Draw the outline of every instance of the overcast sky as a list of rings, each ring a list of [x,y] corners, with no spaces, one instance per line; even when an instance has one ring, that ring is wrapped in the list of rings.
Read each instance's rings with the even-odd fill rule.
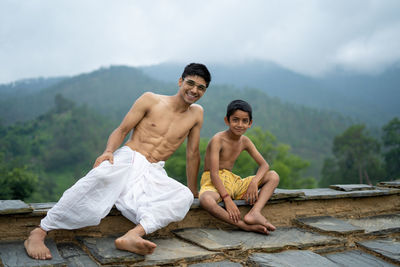
[[[112,65],[123,65],[136,66],[156,64],[168,61],[187,63],[192,61],[207,63],[223,62],[230,63],[256,59],[272,61],[291,70],[308,75],[322,75],[337,66],[364,73],[377,73],[400,61],[400,0],[317,0],[286,0],[269,1],[263,0],[211,0],[195,1],[173,0],[114,1],[96,0],[0,0],[0,83],[6,83],[23,78],[73,75]]]

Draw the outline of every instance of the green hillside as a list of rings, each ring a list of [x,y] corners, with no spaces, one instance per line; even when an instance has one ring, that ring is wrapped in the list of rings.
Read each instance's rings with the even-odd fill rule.
[[[333,137],[342,132],[351,124],[351,120],[337,114],[304,107],[299,105],[283,103],[278,99],[269,96],[265,93],[256,89],[241,89],[225,85],[216,85],[212,83],[205,95],[199,102],[205,109],[205,120],[202,132],[202,137],[211,137],[215,132],[225,129],[223,120],[226,106],[231,100],[240,98],[249,101],[254,107],[254,126],[259,126],[264,130],[268,130],[277,137],[279,141],[290,144],[294,152],[303,158],[311,161],[310,174],[318,179],[323,159],[330,154]],[[116,66],[65,79],[58,83],[25,97],[11,98],[4,102],[0,102],[1,115],[4,124],[11,124],[17,121],[26,121],[34,118],[53,108],[55,94],[61,94],[79,105],[84,104],[111,120],[113,127],[119,123],[137,97],[146,91],[151,91],[164,94],[174,94],[177,89],[177,84],[158,81],[144,75],[142,71],[135,68]],[[177,81],[181,73],[177,72],[175,76]],[[113,131],[110,127],[109,132]]]

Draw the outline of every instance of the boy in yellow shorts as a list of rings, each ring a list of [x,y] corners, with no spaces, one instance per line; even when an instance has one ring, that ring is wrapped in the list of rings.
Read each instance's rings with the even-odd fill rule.
[[[199,195],[200,205],[214,216],[224,221],[247,231],[252,231],[267,234],[276,228],[260,213],[263,208],[279,183],[279,175],[274,171],[269,171],[269,165],[258,151],[255,146],[249,138],[243,135],[251,126],[252,122],[252,110],[250,105],[246,102],[242,100],[235,100],[230,103],[227,108],[227,113],[224,119],[228,129],[213,136],[208,144],[206,152],[204,171],[201,178],[201,189]],[[235,162],[240,153],[245,150],[256,161],[259,166],[258,170],[255,176],[251,176],[243,179],[231,172]],[[233,200],[244,199],[252,206],[251,210],[242,218],[239,210]],[[224,201],[226,209],[218,205],[219,201]]]

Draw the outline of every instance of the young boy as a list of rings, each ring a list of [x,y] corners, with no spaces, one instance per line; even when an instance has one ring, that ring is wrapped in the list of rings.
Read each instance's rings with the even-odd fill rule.
[[[210,141],[207,147],[205,159],[204,173],[201,178],[200,205],[214,216],[226,222],[239,227],[244,230],[258,232],[266,234],[270,231],[274,231],[275,227],[261,214],[261,210],[273,193],[279,182],[279,177],[277,173],[269,170],[269,165],[258,151],[255,146],[249,138],[243,135],[252,124],[252,110],[250,105],[246,102],[242,100],[235,100],[230,103],[227,108],[227,113],[224,119],[226,124],[229,128],[222,132],[217,133]],[[238,157],[243,150],[246,150],[259,166],[259,168],[255,176],[251,176],[243,179],[231,172],[235,162]],[[233,199],[245,199],[249,204],[253,206],[242,220],[240,212]],[[226,210],[217,204],[221,201],[224,201]],[[260,186],[261,188],[260,192],[257,191]]]

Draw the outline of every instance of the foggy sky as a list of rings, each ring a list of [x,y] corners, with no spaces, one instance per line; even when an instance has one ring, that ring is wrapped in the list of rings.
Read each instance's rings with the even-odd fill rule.
[[[288,1],[238,0],[205,0],[201,1],[161,0],[134,1],[122,0],[115,1],[93,0],[86,1],[66,0],[0,0],[0,84],[24,78],[72,75],[112,65],[142,66],[169,61],[187,63],[191,62],[214,63],[218,62],[231,63],[254,59],[272,61],[284,67],[306,75],[319,76],[337,67],[363,73],[377,73],[400,61],[400,0],[318,0]]]

